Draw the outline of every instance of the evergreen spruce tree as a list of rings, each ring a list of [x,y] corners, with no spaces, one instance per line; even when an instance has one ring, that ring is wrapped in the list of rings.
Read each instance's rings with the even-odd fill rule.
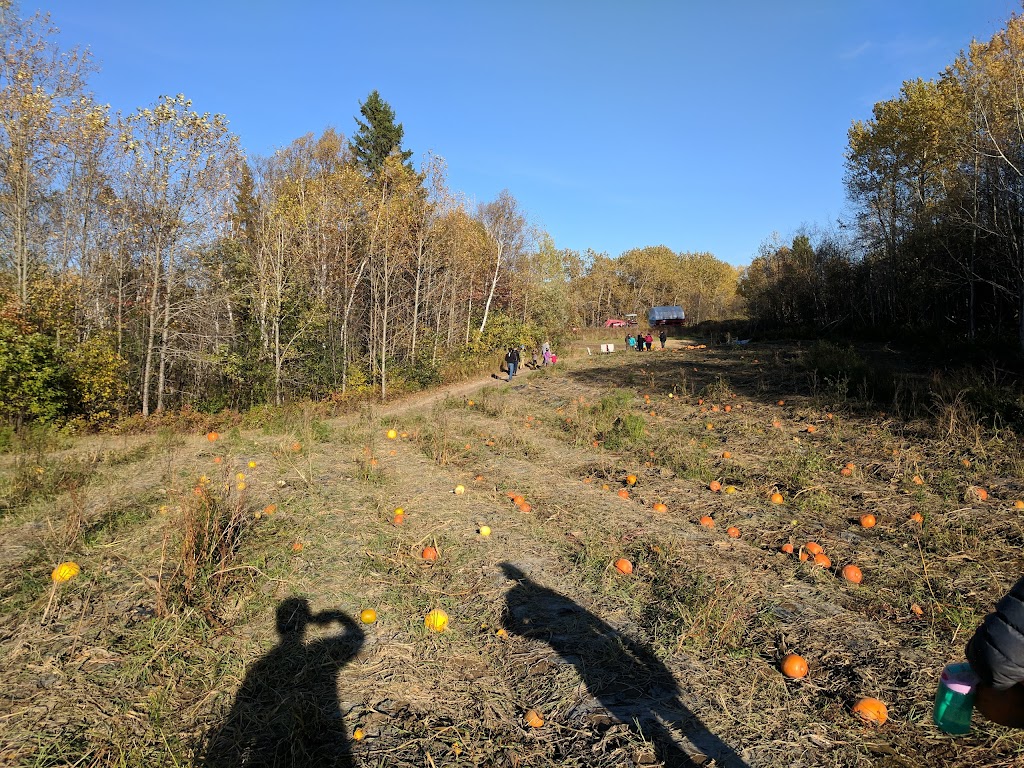
[[[412,166],[408,161],[412,154],[412,150],[402,150],[401,144],[404,133],[403,124],[395,124],[395,113],[389,104],[381,98],[377,90],[373,90],[360,106],[360,112],[364,119],[356,118],[358,130],[352,140],[351,145],[357,164],[371,175],[376,175],[386,158],[395,150],[399,151],[403,164],[411,170]]]

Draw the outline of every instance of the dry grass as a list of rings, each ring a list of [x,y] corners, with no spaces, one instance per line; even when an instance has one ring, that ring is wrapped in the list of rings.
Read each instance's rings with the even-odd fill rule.
[[[943,387],[931,402],[912,397],[903,378],[886,413],[856,397],[856,385],[802,364],[804,352],[783,346],[682,350],[592,357],[410,407],[370,408],[335,422],[306,410],[262,414],[259,431],[231,428],[221,442],[178,436],[91,438],[72,445],[37,441],[6,457],[5,515],[0,522],[0,672],[6,681],[0,765],[188,765],[216,746],[222,757],[288,744],[293,765],[351,761],[359,766],[599,766],[697,764],[789,766],[1012,765],[1024,755],[1022,737],[977,719],[970,735],[950,740],[930,726],[931,696],[942,664],[961,658],[968,634],[1023,568],[1024,523],[1011,502],[1024,494],[1020,441],[1004,424],[980,424],[966,400]],[[883,728],[867,728],[850,715],[850,706],[863,694],[883,698],[892,718]],[[782,543],[822,544],[834,564],[826,570],[778,552]],[[299,604],[309,602],[300,642],[274,626],[280,608]],[[811,674],[797,683],[781,677],[777,662],[790,650],[808,658]],[[79,578],[51,588],[49,569],[68,558],[83,565]],[[451,616],[446,633],[428,632],[422,617],[438,606]],[[852,586],[838,575],[849,561],[863,568],[864,584]],[[375,625],[360,625],[355,617],[367,606],[378,611]],[[543,729],[523,724],[529,708],[545,715]],[[533,508],[525,514],[510,503],[508,493],[522,494]],[[626,500],[616,495],[630,473],[639,477]],[[628,578],[612,567],[620,556],[635,564]],[[419,558],[428,543],[441,554],[433,564]],[[868,510],[879,524],[863,530],[856,520]],[[717,520],[713,531],[695,524],[703,514]],[[972,485],[989,490],[984,503],[968,492]],[[391,521],[399,505],[407,512],[402,526]],[[737,492],[711,492],[712,479]]]

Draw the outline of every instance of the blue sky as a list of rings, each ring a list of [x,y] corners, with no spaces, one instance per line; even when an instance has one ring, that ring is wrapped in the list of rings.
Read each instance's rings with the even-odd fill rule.
[[[89,46],[101,67],[92,84],[97,99],[127,113],[166,94],[185,93],[199,111],[224,112],[249,155],[265,155],[305,134],[333,127],[350,137],[360,102],[375,88],[393,106],[417,165],[427,150],[447,159],[449,186],[482,203],[507,188],[532,220],[550,234],[558,247],[618,254],[630,248],[664,244],[676,251],[708,251],[735,265],[747,264],[774,231],[788,238],[800,227],[827,227],[847,212],[842,180],[847,128],[853,120],[869,118],[874,102],[895,97],[903,80],[935,77],[973,39],[989,39],[1020,6],[1020,0],[496,0],[367,2],[258,0],[20,0],[24,16],[38,8],[51,12],[63,46]]]

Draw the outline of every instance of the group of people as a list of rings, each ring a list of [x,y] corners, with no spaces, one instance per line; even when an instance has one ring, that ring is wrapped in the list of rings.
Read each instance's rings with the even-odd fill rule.
[[[628,333],[624,339],[629,348],[639,351],[651,351],[653,343],[653,335],[648,331],[645,335],[638,333],[634,336]],[[658,336],[661,348],[664,349],[667,341],[667,331],[661,330]]]
[[[522,363],[522,352],[525,352],[525,345],[521,345],[520,348],[510,347],[505,357],[505,364],[508,372],[507,379],[510,382],[517,373],[519,368]],[[536,369],[541,365],[547,366],[557,362],[557,357],[552,351],[549,342],[544,342],[541,346],[539,350],[534,349],[532,356],[532,367]],[[542,364],[538,359],[539,355]]]

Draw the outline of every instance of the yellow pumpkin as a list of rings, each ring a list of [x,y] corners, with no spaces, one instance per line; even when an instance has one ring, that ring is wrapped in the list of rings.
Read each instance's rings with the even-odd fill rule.
[[[76,563],[72,561],[68,561],[60,564],[52,571],[51,576],[52,580],[56,583],[60,583],[68,581],[76,576],[80,573],[80,566]]]
[[[442,632],[448,627],[449,621],[449,616],[441,609],[437,608],[430,611],[425,618],[425,626],[430,630],[436,632]]]

